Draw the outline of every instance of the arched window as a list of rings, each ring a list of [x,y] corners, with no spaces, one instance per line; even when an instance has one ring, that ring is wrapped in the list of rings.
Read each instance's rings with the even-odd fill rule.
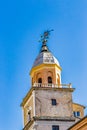
[[[39,78],[38,81],[38,83],[42,83],[42,78]]]
[[[38,78],[38,86],[42,87],[41,86],[42,82],[42,78]]]
[[[52,79],[49,75],[48,80],[48,84],[52,84]]]

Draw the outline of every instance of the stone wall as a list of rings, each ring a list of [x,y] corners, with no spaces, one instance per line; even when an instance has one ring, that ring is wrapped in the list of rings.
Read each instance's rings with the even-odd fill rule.
[[[52,130],[52,126],[55,125],[59,125],[59,130],[66,130],[72,125],[73,125],[74,122],[71,122],[67,121],[69,122],[65,121],[58,121],[60,122],[56,121],[36,121],[36,123],[35,127],[32,128],[36,128],[32,130]],[[28,129],[31,130],[33,129]]]
[[[60,117],[72,117],[73,113],[72,106],[72,95],[70,91],[68,91],[68,88],[66,92],[65,90],[61,88],[62,89],[55,89],[57,90],[53,89],[48,89],[50,90],[46,89],[48,90],[45,89],[35,90],[35,108],[36,116],[45,116]],[[53,106],[52,103],[51,99],[56,99],[57,104]]]
[[[23,108],[24,114],[24,126],[29,122],[29,118],[28,115],[29,117],[28,113],[30,110],[30,114],[31,118],[32,118],[34,114],[34,110],[33,106],[34,108],[33,101],[33,94],[32,94],[25,105],[24,106],[24,110]]]

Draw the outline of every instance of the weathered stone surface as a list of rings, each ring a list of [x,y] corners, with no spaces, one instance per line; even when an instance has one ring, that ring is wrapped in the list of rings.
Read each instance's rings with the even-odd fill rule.
[[[72,99],[71,92],[69,91],[65,92],[67,91],[62,91],[56,90],[56,91],[52,89],[50,90],[36,90],[35,93],[35,106],[36,116],[50,116],[65,117],[72,117],[73,113],[72,106]],[[54,107],[52,104],[51,99],[56,99],[57,103]]]
[[[64,121],[66,122],[62,121],[58,121],[60,122],[54,121],[36,121],[28,128],[23,130],[52,130],[52,126],[54,125],[58,125],[59,126],[59,130],[66,130],[72,125],[73,125],[74,122],[72,121],[73,122],[68,122]]]
[[[31,114],[31,118],[32,118],[34,114],[34,110],[33,106],[34,108],[33,101],[33,95],[31,95],[29,99],[25,105],[24,106],[24,125],[26,125],[29,121],[29,117],[27,116],[29,116],[28,114],[29,110]]]

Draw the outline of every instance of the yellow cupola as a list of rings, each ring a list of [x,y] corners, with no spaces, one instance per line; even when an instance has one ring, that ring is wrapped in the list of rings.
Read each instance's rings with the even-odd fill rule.
[[[57,87],[61,87],[61,69],[60,65],[58,61],[49,50],[46,44],[47,42],[48,36],[50,32],[48,31],[44,32],[44,33],[42,37],[44,38],[40,41],[42,41],[42,46],[39,54],[35,60],[32,68],[30,72],[30,74],[32,81],[32,86],[45,87],[51,87],[49,86],[53,87],[53,86]]]

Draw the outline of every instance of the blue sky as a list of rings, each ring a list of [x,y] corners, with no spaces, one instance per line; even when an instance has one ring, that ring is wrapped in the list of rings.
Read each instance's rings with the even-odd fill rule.
[[[80,103],[86,106],[87,104],[87,0],[23,0],[14,0],[16,1],[8,0],[2,0],[0,3],[0,130],[20,130],[23,128],[23,124],[22,111],[20,105],[24,96],[25,96],[31,85],[29,74],[29,72],[35,59],[39,52],[41,45],[38,41],[40,38],[40,34],[42,34],[45,30],[50,29],[54,29],[54,32],[52,32],[48,43],[49,48],[56,58],[58,58],[62,68],[62,83],[72,83],[72,87],[77,88],[73,94],[73,98],[74,102]],[[87,109],[85,113],[87,114]]]

